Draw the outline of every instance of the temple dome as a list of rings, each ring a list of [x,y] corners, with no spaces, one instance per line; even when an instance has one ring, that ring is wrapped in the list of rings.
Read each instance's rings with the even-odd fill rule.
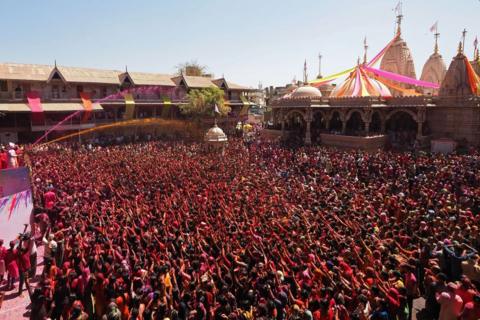
[[[470,86],[468,77],[467,68],[465,64],[466,57],[459,49],[459,53],[455,56],[450,64],[445,76],[442,82],[440,89],[439,94],[443,96],[455,96],[472,95],[473,93]]]
[[[318,89],[314,87],[310,86],[301,86],[292,92],[290,95],[291,98],[318,98],[322,97],[321,91]]]
[[[411,52],[406,42],[398,35],[396,41],[392,45],[386,52],[381,61],[380,69],[394,73],[400,74],[406,76],[416,79],[416,75],[415,70],[414,63]],[[404,88],[409,89],[413,86],[403,84],[397,84]],[[392,94],[395,95],[403,95],[396,90],[392,89]]]
[[[208,130],[206,134],[205,135],[205,142],[225,142],[228,140],[226,135],[221,128],[218,127],[217,124],[214,124],[214,126]]]
[[[422,74],[421,75],[420,80],[434,83],[441,84],[444,78],[447,71],[446,66],[441,54],[435,51],[429,58],[425,64],[422,70]],[[424,88],[423,91],[424,94],[428,94],[435,95],[439,93],[439,89],[428,88]]]

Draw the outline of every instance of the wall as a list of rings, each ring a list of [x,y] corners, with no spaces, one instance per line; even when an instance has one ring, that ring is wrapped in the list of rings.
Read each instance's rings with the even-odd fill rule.
[[[468,143],[476,146],[480,146],[480,111],[478,107],[458,106],[446,106],[442,107],[431,108],[427,110],[427,114],[426,121],[431,132],[432,138],[448,138],[460,141],[466,139]]]

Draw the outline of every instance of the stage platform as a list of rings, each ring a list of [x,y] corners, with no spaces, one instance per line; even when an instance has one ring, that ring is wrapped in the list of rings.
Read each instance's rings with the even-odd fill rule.
[[[321,142],[322,145],[337,147],[341,148],[356,149],[360,149],[370,151],[372,151],[383,148],[385,146],[388,137],[386,135],[366,136],[368,137],[358,136],[337,135],[333,134],[320,134]]]

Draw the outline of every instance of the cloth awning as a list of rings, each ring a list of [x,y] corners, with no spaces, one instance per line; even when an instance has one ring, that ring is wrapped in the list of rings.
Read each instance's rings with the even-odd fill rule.
[[[0,112],[31,112],[31,110],[27,104],[25,103],[1,103],[0,106]]]
[[[44,111],[47,112],[66,112],[83,111],[85,110],[84,105],[81,103],[43,103],[42,106]],[[96,110],[99,111],[103,110],[103,109],[100,104],[97,103],[92,105],[92,110]]]

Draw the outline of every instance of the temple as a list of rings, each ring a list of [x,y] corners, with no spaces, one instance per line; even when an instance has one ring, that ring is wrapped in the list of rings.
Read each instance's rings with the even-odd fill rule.
[[[424,65],[420,79],[416,79],[414,64],[410,50],[402,36],[401,29],[402,15],[397,16],[396,32],[391,42],[377,55],[369,61],[366,56],[366,42],[363,62],[358,59],[355,67],[331,76],[320,77],[307,83],[289,87],[286,94],[279,94],[274,90],[267,91],[269,104],[272,109],[272,116],[269,127],[263,132],[266,137],[278,137],[286,141],[295,141],[307,144],[319,144],[351,148],[361,148],[371,150],[388,146],[403,149],[415,146],[427,148],[434,141],[450,141],[459,146],[480,146],[480,79],[479,74],[480,60],[476,42],[473,60],[469,60],[465,54],[461,43],[447,70],[438,46],[438,31],[435,32],[434,51]],[[331,81],[347,76],[330,91],[321,89],[331,85]],[[373,68],[376,62],[380,62],[380,69]]]

